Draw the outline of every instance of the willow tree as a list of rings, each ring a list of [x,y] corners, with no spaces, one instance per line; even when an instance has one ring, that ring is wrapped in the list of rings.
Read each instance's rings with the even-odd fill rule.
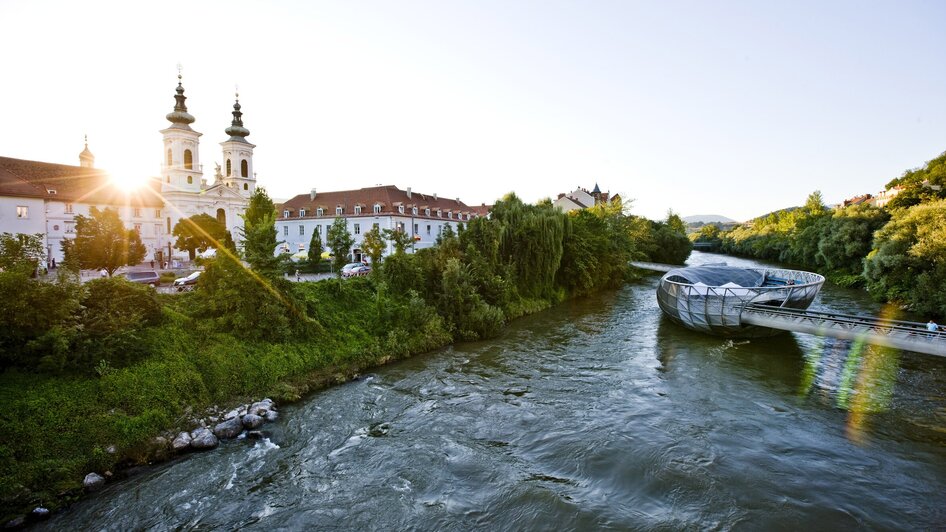
[[[500,226],[500,241],[499,252],[501,260],[515,276],[515,283],[522,296],[553,299],[555,292],[555,276],[560,265],[563,252],[563,242],[567,225],[567,217],[547,200],[535,205],[526,205],[514,193],[510,193],[495,204],[491,212],[492,217]]]

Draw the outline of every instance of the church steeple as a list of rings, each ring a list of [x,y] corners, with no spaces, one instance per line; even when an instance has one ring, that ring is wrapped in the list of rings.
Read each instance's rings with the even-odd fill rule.
[[[189,125],[195,121],[194,117],[188,113],[185,103],[186,98],[182,84],[182,76],[179,70],[178,78],[179,82],[176,90],[174,111],[166,115],[166,119],[173,124],[171,127],[186,129],[190,129]]]
[[[176,90],[174,110],[165,116],[172,125],[161,131],[163,136],[162,173],[164,178],[163,192],[175,191],[198,192],[202,189],[202,168],[199,155],[199,138],[202,134],[189,127],[196,119],[187,112],[181,73],[179,64],[178,83]]]
[[[221,143],[223,153],[224,169],[222,181],[226,186],[234,189],[246,197],[252,195],[256,185],[256,177],[253,168],[253,149],[256,147],[245,139],[251,132],[243,126],[241,107],[239,100],[239,93],[237,92],[235,102],[233,106],[231,126],[225,129],[225,134],[230,135],[228,139]]]
[[[95,157],[92,153],[88,148],[88,139],[86,134],[84,139],[85,143],[85,146],[83,151],[79,154],[80,167],[89,168],[94,168],[94,163]]]
[[[250,131],[243,126],[242,117],[241,106],[239,102],[239,93],[237,92],[235,96],[236,100],[233,106],[233,112],[232,110],[233,119],[230,126],[225,131],[226,134],[230,135],[230,141],[237,141],[246,142],[245,137],[249,135]]]

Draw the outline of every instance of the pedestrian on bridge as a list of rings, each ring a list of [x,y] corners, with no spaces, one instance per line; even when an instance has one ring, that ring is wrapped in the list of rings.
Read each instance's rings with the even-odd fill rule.
[[[931,332],[935,332],[939,330],[939,326],[932,320],[930,320],[927,324],[927,330]]]

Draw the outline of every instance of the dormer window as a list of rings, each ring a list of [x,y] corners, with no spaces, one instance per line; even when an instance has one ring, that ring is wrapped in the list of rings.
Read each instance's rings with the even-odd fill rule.
[[[288,218],[290,215],[290,211],[288,210],[284,210],[284,214],[283,212],[284,218]]]
[[[453,218],[453,213],[454,212],[450,211],[448,213],[448,218],[451,219]]]
[[[306,210],[304,209],[300,209],[299,213],[299,217],[305,217],[306,213]]]
[[[412,209],[412,213],[413,215],[417,215],[418,213],[418,209],[415,205]]]
[[[337,216],[338,216],[342,215],[344,210],[343,207],[339,206],[337,207],[335,212]]]
[[[437,217],[442,217],[442,211],[443,210],[439,209],[437,211]]]
[[[403,205],[399,205],[401,206],[398,206],[398,211],[400,214],[404,214],[405,210]]]
[[[379,204],[375,204],[373,207],[373,213],[376,214],[380,214],[382,209],[382,206]]]
[[[354,208],[354,214],[359,215],[361,214],[361,211],[362,209],[360,205],[356,205]]]
[[[431,212],[430,208],[426,208],[425,211],[425,215],[430,216]]]
[[[324,215],[324,209],[322,208],[317,208],[317,216],[321,217],[322,216]]]

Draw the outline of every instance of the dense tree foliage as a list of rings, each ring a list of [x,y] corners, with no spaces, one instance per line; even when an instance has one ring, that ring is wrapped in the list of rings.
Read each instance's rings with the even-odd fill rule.
[[[276,250],[281,242],[277,240],[277,236],[275,223],[276,217],[275,206],[263,188],[259,187],[254,192],[250,199],[250,203],[243,217],[244,222],[243,233],[243,251],[244,259],[257,274],[269,279],[273,279],[279,276],[284,272],[288,257],[283,254],[276,254]]]
[[[212,248],[217,249],[225,248],[234,249],[233,240],[226,228],[218,219],[204,213],[181,219],[173,228],[172,234],[176,239],[174,244],[175,248],[187,251],[191,260],[194,260],[196,253]]]
[[[65,262],[74,263],[78,268],[85,269],[105,270],[110,278],[119,267],[138,264],[144,259],[146,250],[137,231],[130,229],[126,229],[116,210],[108,208],[101,210],[93,206],[89,216],[77,215],[75,227],[76,239],[64,241]]]
[[[372,228],[363,235],[361,247],[364,251],[371,259],[372,265],[379,265],[386,246],[385,240],[377,226],[372,226]]]
[[[44,238],[42,233],[32,235],[20,234],[0,233],[0,271],[20,271],[26,273],[32,273],[45,259],[45,248],[43,242]]]
[[[337,275],[340,279],[342,267],[348,262],[349,255],[354,242],[354,238],[348,230],[346,220],[340,217],[335,219],[333,224],[328,228],[326,242],[333,255],[333,264]]]
[[[876,235],[874,248],[867,257],[865,272],[869,291],[880,299],[905,302],[918,312],[946,317],[946,224],[946,200],[939,200],[895,211],[892,218]]]
[[[866,204],[829,209],[824,206],[819,193],[810,195],[804,206],[770,213],[722,235],[722,251],[729,253],[782,262],[825,273],[828,278],[842,285],[865,285],[877,300],[899,303],[925,315],[946,317],[946,214],[946,152],[926,164],[923,168],[908,171],[888,184],[888,188],[901,187],[900,193],[882,209]]]
[[[903,175],[890,181],[885,188],[890,189],[900,186],[900,192],[885,206],[889,209],[907,208],[916,205],[946,199],[946,152],[929,161],[921,168],[906,171]]]

